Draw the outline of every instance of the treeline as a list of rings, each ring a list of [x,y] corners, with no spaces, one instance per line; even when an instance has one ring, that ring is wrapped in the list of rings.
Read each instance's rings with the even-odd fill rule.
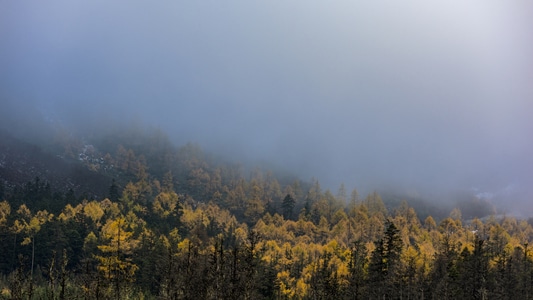
[[[507,216],[465,220],[458,208],[441,218],[426,216],[421,220],[414,209],[405,201],[393,207],[387,206],[376,191],[361,198],[355,189],[349,194],[342,185],[336,194],[322,190],[317,180],[307,184],[296,180],[278,180],[275,175],[255,169],[246,177],[239,166],[216,164],[192,144],[176,149],[163,137],[155,135],[148,140],[128,139],[114,143],[110,140],[91,147],[81,144],[64,148],[89,168],[116,178],[110,184],[107,195],[97,198],[77,194],[73,191],[57,192],[42,178],[18,187],[5,187],[0,182],[0,228],[0,297],[7,299],[533,299],[533,256],[529,244],[533,237],[533,229],[530,223]]]
[[[311,209],[304,206],[298,216],[294,216],[294,195],[289,193],[282,200],[283,214],[262,212],[254,223],[240,221],[230,210],[222,208],[212,201],[203,203],[175,192],[170,185],[162,185],[156,196],[144,204],[132,200],[126,189],[116,202],[108,199],[84,201],[75,206],[68,204],[57,215],[44,210],[34,211],[24,204],[14,207],[7,201],[0,202],[0,266],[2,274],[2,297],[9,299],[123,299],[133,298],[176,299],[481,299],[533,299],[533,255],[527,244],[533,237],[533,229],[529,223],[509,217],[464,221],[457,209],[437,224],[430,215],[421,223],[413,209],[405,203],[389,212],[377,193],[332,210],[326,194],[319,192],[317,202],[309,202]],[[312,209],[321,201],[325,206],[319,210]],[[251,198],[247,197],[242,200],[248,206]]]

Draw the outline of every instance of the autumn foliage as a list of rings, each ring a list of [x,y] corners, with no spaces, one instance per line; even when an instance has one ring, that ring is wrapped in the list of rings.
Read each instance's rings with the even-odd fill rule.
[[[127,144],[102,143],[86,155],[101,156],[103,160],[86,159],[94,171],[115,178],[110,183],[109,194],[97,197],[77,196],[75,191],[55,191],[41,178],[19,187],[2,188],[3,199],[0,203],[0,297],[7,299],[533,299],[533,254],[529,245],[533,237],[533,227],[525,220],[493,215],[482,219],[464,219],[458,209],[441,218],[428,215],[421,219],[407,201],[390,205],[376,191],[361,199],[356,189],[348,197],[343,185],[335,196],[330,190],[323,191],[316,180],[306,183],[293,178],[280,180],[272,173],[254,169],[248,173],[236,165],[216,163],[193,144],[174,149],[160,135],[146,137],[150,142]],[[65,203],[59,209],[55,202]]]

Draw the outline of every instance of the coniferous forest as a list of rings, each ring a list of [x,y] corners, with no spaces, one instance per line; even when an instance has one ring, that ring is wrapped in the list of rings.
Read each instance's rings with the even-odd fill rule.
[[[533,0],[517,1],[458,0],[432,1],[134,1],[0,1],[0,300],[175,300],[179,299],[254,300],[268,299],[435,300],[533,299]]]
[[[68,136],[60,136],[37,152],[53,154],[69,164],[78,166],[77,174],[89,174],[66,184],[45,172],[23,183],[14,183],[4,160],[0,189],[0,298],[5,299],[533,299],[533,252],[529,244],[533,237],[533,225],[527,220],[491,213],[477,216],[458,207],[446,212],[431,210],[410,201],[385,201],[377,191],[362,196],[355,190],[347,191],[343,184],[336,192],[322,189],[318,180],[302,181],[295,177],[257,168],[247,168],[237,164],[219,162],[192,143],[177,148],[160,132],[127,134],[95,139],[89,144]]]

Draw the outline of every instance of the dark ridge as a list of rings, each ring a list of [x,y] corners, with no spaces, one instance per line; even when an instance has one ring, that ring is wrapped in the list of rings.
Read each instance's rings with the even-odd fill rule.
[[[0,131],[0,178],[4,183],[6,189],[11,189],[17,186],[20,186],[37,178],[40,178],[47,181],[53,189],[64,193],[70,190],[74,190],[79,195],[83,194],[93,198],[105,197],[112,180],[108,176],[89,170],[75,160],[67,160],[60,156],[52,154],[47,152],[37,145],[30,144],[14,137],[6,132]]]

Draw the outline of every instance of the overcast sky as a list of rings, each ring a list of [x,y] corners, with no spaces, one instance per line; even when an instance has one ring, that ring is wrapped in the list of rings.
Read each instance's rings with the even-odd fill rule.
[[[390,184],[412,189],[427,187],[478,187],[493,192],[512,185],[527,189],[533,175],[533,6],[530,1],[455,0],[421,1],[296,1],[0,1],[0,98],[6,110],[29,108],[68,124],[92,124],[108,120],[140,119],[147,124],[160,127],[176,142],[192,141],[213,152],[232,153],[235,157],[270,161],[294,171],[306,180],[316,176],[324,186],[335,188],[341,181],[350,187],[362,188]]]

